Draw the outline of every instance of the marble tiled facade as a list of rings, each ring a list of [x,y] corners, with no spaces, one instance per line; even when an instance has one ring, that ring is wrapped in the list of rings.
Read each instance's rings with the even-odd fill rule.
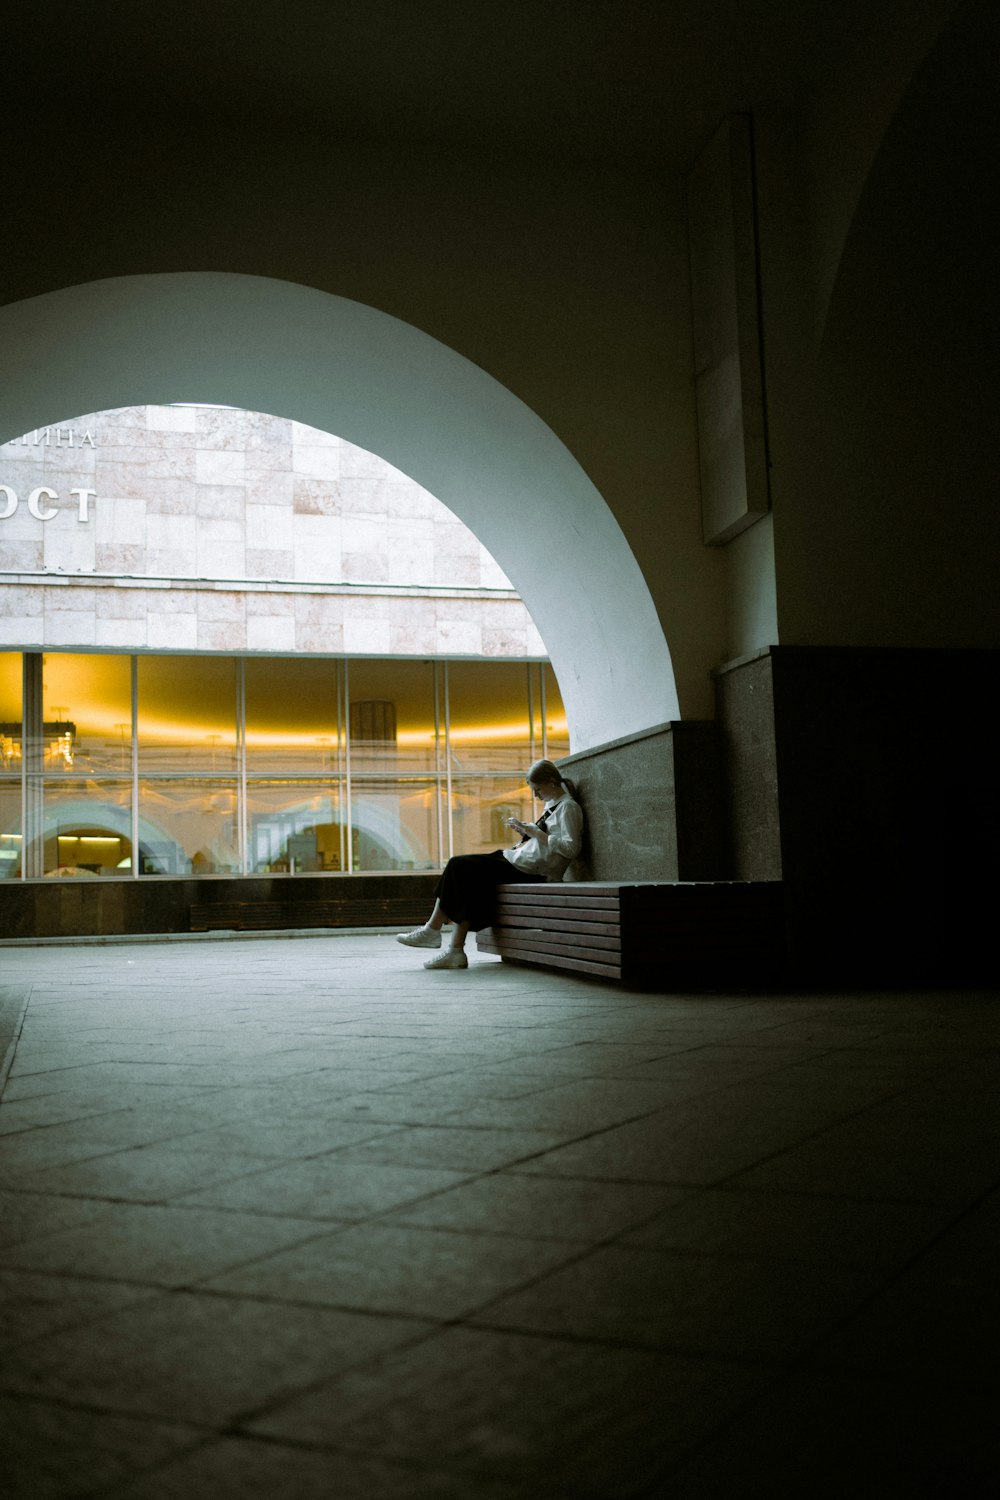
[[[528,613],[494,559],[454,514],[411,479],[381,459],[337,437],[284,418],[220,408],[148,406],[94,414],[30,434],[0,449],[0,646],[123,650],[539,657],[547,653]],[[41,486],[51,492],[35,500],[35,515],[27,502]]]

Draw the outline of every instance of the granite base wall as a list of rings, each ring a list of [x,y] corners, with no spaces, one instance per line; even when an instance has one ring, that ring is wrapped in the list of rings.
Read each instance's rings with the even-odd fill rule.
[[[429,914],[437,873],[369,873],[347,876],[204,877],[191,879],[85,880],[62,879],[30,882],[9,882],[0,888],[0,939],[186,933],[191,930],[190,915],[192,905],[208,902],[276,902],[290,908],[305,901],[344,901],[343,926],[367,926],[366,917],[350,914],[351,896],[363,902],[371,899],[412,900]]]
[[[782,862],[771,655],[767,653],[723,668],[715,676],[716,716],[722,761],[726,819],[733,879],[770,881],[782,879]]]
[[[586,815],[585,842],[581,857],[568,873],[572,878],[594,880],[710,880],[731,878],[720,738],[712,722],[686,721],[667,723],[560,760],[560,768],[574,783]]]
[[[996,980],[997,966],[990,937],[1000,812],[994,735],[988,727],[1000,682],[1000,652],[777,647],[755,658],[733,664],[716,674],[718,719],[724,754],[734,870],[738,878],[783,880],[792,974],[802,979],[852,984],[919,983]]]

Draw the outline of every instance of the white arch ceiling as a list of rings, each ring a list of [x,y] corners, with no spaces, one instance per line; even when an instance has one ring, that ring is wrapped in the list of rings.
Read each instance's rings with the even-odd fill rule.
[[[607,504],[561,441],[526,405],[476,365],[411,325],[365,305],[292,283],[236,274],[178,273],[117,278],[67,288],[0,309],[0,345],[7,374],[0,397],[0,441],[86,412],[130,405],[190,401],[218,402],[285,416],[334,433],[388,460],[440,499],[476,533],[511,578],[535,620],[559,678],[576,751],[680,717],[668,646],[638,565]]]

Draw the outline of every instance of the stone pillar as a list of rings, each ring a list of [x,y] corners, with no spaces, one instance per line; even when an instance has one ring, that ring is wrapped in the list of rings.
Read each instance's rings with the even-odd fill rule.
[[[988,726],[1000,681],[999,652],[779,646],[716,673],[718,720],[724,743],[735,869],[738,878],[783,880],[792,977],[836,984],[937,983],[988,977],[996,962],[989,950],[1000,814],[995,738]]]

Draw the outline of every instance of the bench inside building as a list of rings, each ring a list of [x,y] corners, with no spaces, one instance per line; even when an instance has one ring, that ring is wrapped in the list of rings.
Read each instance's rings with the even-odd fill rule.
[[[478,933],[478,948],[512,962],[561,969],[642,987],[685,985],[695,986],[768,984],[780,980],[784,970],[785,946],[781,882],[585,882],[500,885],[495,925]]]

